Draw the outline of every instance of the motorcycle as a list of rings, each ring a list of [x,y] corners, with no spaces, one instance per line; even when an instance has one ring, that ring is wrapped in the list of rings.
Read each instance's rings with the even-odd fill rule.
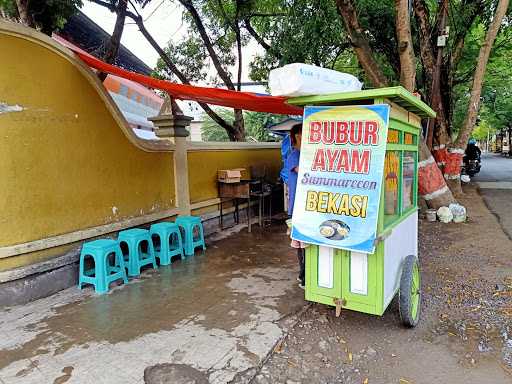
[[[464,156],[463,161],[461,172],[461,174],[465,174],[471,177],[475,175],[480,172],[481,165],[481,161],[480,157],[474,159],[470,159],[466,156]]]

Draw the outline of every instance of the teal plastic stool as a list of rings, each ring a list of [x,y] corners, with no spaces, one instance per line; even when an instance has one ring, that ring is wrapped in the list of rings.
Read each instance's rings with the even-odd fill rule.
[[[123,256],[119,245],[115,240],[105,239],[101,239],[85,243],[82,248],[80,257],[79,282],[78,286],[81,290],[83,284],[90,284],[94,285],[96,293],[102,294],[108,291],[110,283],[121,278],[124,283],[128,283],[126,274]],[[85,270],[85,260],[86,256],[91,256],[94,261],[94,268]],[[109,256],[114,254],[114,265],[111,265]]]
[[[192,216],[178,216],[175,222],[183,231],[184,236],[183,238],[185,255],[189,256],[194,254],[195,247],[202,246],[204,251],[206,248],[204,239],[204,235],[202,223],[200,217]],[[199,237],[194,239],[194,230],[197,226]]]
[[[169,265],[173,256],[179,255],[183,258],[183,245],[180,228],[177,224],[169,222],[162,222],[151,225],[150,230],[150,235],[152,239],[158,236],[160,244],[159,248],[155,247],[154,242],[153,244],[155,252],[155,256],[158,257],[161,265]]]
[[[126,244],[128,251],[128,261],[127,265],[128,269],[128,276],[136,276],[140,275],[140,270],[144,265],[152,264],[155,269],[157,267],[153,245],[149,231],[144,229],[135,228],[119,232],[118,238],[118,242],[121,248],[123,248],[123,243]],[[143,249],[143,245],[147,246],[145,253]]]

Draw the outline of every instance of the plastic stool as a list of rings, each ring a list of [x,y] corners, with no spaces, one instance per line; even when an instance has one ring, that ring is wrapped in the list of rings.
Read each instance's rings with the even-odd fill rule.
[[[100,294],[107,293],[110,283],[118,279],[123,279],[124,284],[128,282],[122,253],[118,243],[114,240],[106,239],[101,239],[90,242],[84,243],[81,251],[79,271],[79,282],[78,286],[80,290],[85,283],[94,285],[96,292]],[[91,256],[94,260],[94,269],[85,270],[85,256]],[[114,265],[110,265],[109,258],[111,254],[115,255]]]
[[[180,228],[177,224],[169,222],[162,222],[151,225],[150,230],[150,235],[152,239],[156,236],[158,236],[160,241],[160,249],[154,248],[156,257],[158,257],[161,265],[169,265],[173,256],[179,255],[183,258],[183,245]]]
[[[184,235],[183,239],[185,255],[189,256],[194,254],[195,247],[202,246],[204,251],[206,248],[204,240],[204,235],[202,223],[200,217],[192,216],[178,216],[175,222],[183,231]],[[194,231],[195,227],[198,227],[199,233],[199,237],[196,239],[194,239]]]
[[[118,241],[120,246],[124,243],[128,246],[128,276],[136,276],[140,275],[140,268],[151,263],[155,269],[157,267],[153,245],[149,231],[144,229],[135,228],[119,232]],[[145,241],[147,244],[147,252],[142,252],[142,245]]]

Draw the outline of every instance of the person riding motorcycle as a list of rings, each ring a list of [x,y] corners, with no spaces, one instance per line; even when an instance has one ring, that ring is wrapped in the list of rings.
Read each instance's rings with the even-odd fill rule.
[[[465,157],[469,160],[480,160],[481,155],[481,151],[476,144],[476,140],[474,139],[470,139],[466,148],[465,153]]]
[[[481,151],[476,144],[476,139],[470,139],[466,148],[464,157],[463,158],[463,163],[461,171],[462,174],[466,174],[472,177],[473,176],[480,171],[481,165]]]

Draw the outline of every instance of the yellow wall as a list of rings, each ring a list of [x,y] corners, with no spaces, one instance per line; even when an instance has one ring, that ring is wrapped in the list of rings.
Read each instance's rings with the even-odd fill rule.
[[[42,45],[21,38],[0,34],[0,49],[2,53],[0,64],[0,102],[23,107],[23,112],[0,113],[0,246],[12,245],[116,221],[133,216],[168,209],[174,206],[174,191],[172,152],[146,152],[134,146],[126,137],[90,82],[69,61]]]
[[[130,218],[169,210],[175,207],[175,196],[173,154],[169,145],[141,143],[135,139],[108,95],[92,73],[64,50],[55,47],[54,43],[33,30],[0,22],[0,102],[11,106],[18,105],[24,109],[19,112],[0,113],[0,248],[33,241],[116,222]],[[192,203],[217,198],[216,178],[218,169],[267,165],[269,177],[276,178],[281,163],[279,149],[193,149],[188,154],[190,195]],[[48,249],[0,258],[0,271],[26,266],[59,256],[81,243],[76,242]],[[214,205],[193,212],[209,212],[218,208]],[[178,174],[176,179],[187,176]]]
[[[191,203],[194,203],[214,198],[218,196],[217,189],[217,170],[221,169],[246,168],[248,172],[251,166],[261,166],[266,165],[267,171],[267,176],[269,180],[277,179],[281,163],[279,149],[255,149],[251,150],[246,149],[242,150],[225,150],[193,151],[188,153],[188,160],[190,195]]]

